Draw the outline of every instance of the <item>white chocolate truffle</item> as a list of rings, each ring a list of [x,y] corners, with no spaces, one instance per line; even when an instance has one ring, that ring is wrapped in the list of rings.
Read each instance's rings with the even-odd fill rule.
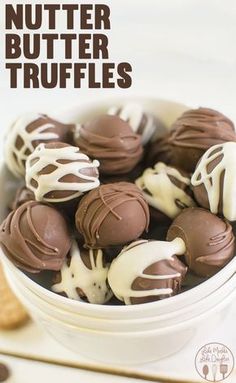
[[[144,145],[148,143],[154,134],[157,128],[157,122],[154,116],[144,111],[142,106],[136,103],[129,103],[120,107],[115,107],[117,106],[112,107],[108,110],[108,114],[112,115],[116,115],[122,119],[128,122],[134,132],[142,136],[142,144]]]
[[[236,142],[228,142],[221,144],[215,145],[208,149],[201,158],[191,179],[194,195],[200,206],[207,208],[214,214],[221,214],[230,221],[236,221]]]
[[[179,291],[182,279],[185,275],[187,269],[176,256],[184,254],[186,249],[183,239],[177,238],[171,242],[139,240],[132,243],[123,249],[119,255],[112,261],[108,274],[108,281],[111,288],[116,297],[127,305],[135,303],[142,303],[155,300],[175,294]]]
[[[143,192],[145,198],[149,205],[163,213],[170,218],[173,219],[185,208],[195,206],[195,203],[191,196],[188,194],[190,185],[190,179],[175,168],[168,166],[161,162],[159,162],[152,168],[148,168],[143,172],[142,176],[137,179],[135,183]]]
[[[64,293],[69,299],[80,300],[85,299],[89,302],[95,304],[105,304],[113,295],[107,281],[107,277],[109,265],[105,263],[102,249],[92,250],[94,249],[85,250],[84,248],[80,249],[77,243],[74,240],[70,254],[71,259],[65,261],[59,274],[60,282],[55,284],[51,287],[52,291],[58,293]]]
[[[27,158],[34,150],[37,145],[42,142],[50,142],[59,141],[68,142],[70,131],[73,125],[69,125],[58,122],[43,114],[26,114],[19,118],[8,130],[5,140],[4,149],[5,161],[10,171],[17,177],[25,176],[25,163]]]
[[[35,198],[38,201],[42,201],[54,203],[69,201],[82,195],[82,194],[99,186],[98,171],[99,162],[97,160],[91,161],[88,156],[80,152],[79,148],[62,143],[56,142],[57,143],[44,144],[40,144],[28,158],[26,162],[26,186],[34,192]]]

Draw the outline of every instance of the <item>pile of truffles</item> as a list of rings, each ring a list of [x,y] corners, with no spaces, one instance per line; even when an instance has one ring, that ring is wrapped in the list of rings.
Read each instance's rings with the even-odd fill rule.
[[[23,116],[11,126],[5,140],[5,159],[8,169],[21,181],[11,204],[11,211],[0,227],[0,244],[5,255],[20,269],[35,280],[40,274],[40,282],[50,270],[50,290],[68,298],[96,304],[141,304],[167,298],[192,287],[186,283],[192,276],[202,281],[218,272],[234,257],[235,239],[231,223],[236,220],[236,199],[234,194],[236,189],[236,134],[232,121],[217,111],[205,108],[185,111],[168,130],[160,120],[136,103],[111,107],[105,115],[99,115],[82,124],[64,124],[42,114]]]

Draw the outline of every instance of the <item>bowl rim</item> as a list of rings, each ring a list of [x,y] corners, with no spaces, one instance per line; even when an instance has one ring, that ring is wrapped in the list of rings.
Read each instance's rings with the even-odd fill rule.
[[[124,319],[112,319],[96,318],[78,314],[79,313],[70,312],[70,317],[81,318],[84,320],[88,319],[96,323],[107,322],[111,325],[118,324],[124,325],[129,324],[142,325],[143,323],[146,325],[161,321],[162,322],[166,320],[178,320],[176,324],[177,325],[181,319],[182,313],[187,314],[192,310],[196,310],[206,299],[208,306],[208,301],[213,298],[219,294],[219,290],[228,290],[222,294],[227,296],[226,297],[232,293],[235,289],[236,271],[224,284],[207,296],[203,298],[203,300],[191,304],[192,308],[185,307],[174,312],[169,313],[158,316],[144,318]],[[15,275],[13,278],[13,282],[20,291],[21,289],[21,293],[25,298],[24,291],[26,290],[30,291],[30,296],[26,296],[27,301],[35,298],[43,304],[38,305],[38,303],[32,305],[43,312],[44,312],[44,302],[49,310],[52,306],[56,310],[58,315],[61,313],[66,315],[69,312],[53,305],[48,302],[45,302],[42,298],[38,296],[33,292],[25,287],[24,285],[22,286],[19,280],[15,279]],[[201,313],[202,315],[205,311],[209,311],[215,307],[215,303],[211,303],[210,307],[205,307]],[[221,296],[221,300],[216,303],[216,306],[225,298]],[[197,315],[195,315],[185,320],[190,320]],[[49,316],[48,311],[46,314]],[[65,320],[66,324],[68,322]],[[230,284],[230,288],[228,287]],[[171,317],[174,316],[174,318]]]
[[[116,338],[120,336],[129,338],[135,336],[141,337],[145,337],[148,335],[152,335],[176,331],[180,331],[186,327],[187,324],[188,328],[190,326],[197,322],[201,322],[204,317],[208,317],[213,313],[218,310],[223,306],[225,306],[231,302],[236,295],[236,291],[234,288],[227,296],[225,299],[220,301],[217,305],[213,306],[210,310],[206,309],[203,313],[194,317],[175,324],[160,328],[155,329],[151,329],[139,331],[122,331],[116,332],[100,330],[83,328],[75,325],[66,323],[61,320],[57,318],[52,318],[47,314],[44,313],[40,314],[41,312],[37,307],[36,310],[37,314],[43,321],[43,317],[46,317],[49,322],[56,323],[59,325],[64,324],[62,325],[77,331],[85,333],[91,333],[104,336],[113,336]]]

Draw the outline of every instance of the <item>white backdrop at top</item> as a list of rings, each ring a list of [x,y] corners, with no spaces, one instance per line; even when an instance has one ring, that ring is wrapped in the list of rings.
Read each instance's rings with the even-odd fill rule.
[[[179,101],[192,106],[207,106],[216,108],[228,115],[236,121],[236,0],[103,0],[111,7],[111,17],[112,29],[109,34],[110,61],[130,61],[133,67],[133,86],[127,90],[63,89],[50,90],[38,89],[9,89],[9,74],[4,68],[4,38],[0,39],[1,48],[0,73],[0,113],[1,128],[0,139],[3,135],[4,129],[20,114],[29,111],[49,112],[90,99],[94,99],[113,94],[130,94],[149,95]],[[30,3],[23,0],[1,0],[0,24],[1,28],[1,36],[4,32],[4,3]],[[80,1],[70,0],[70,3],[94,3],[94,0]],[[64,3],[62,0],[50,0],[50,3]],[[31,0],[31,4],[40,2],[36,0]],[[49,3],[44,0],[40,3]]]

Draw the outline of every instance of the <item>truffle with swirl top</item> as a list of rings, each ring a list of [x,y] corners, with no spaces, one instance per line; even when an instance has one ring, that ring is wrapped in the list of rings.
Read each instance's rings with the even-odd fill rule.
[[[78,300],[84,300],[96,304],[104,304],[113,296],[112,292],[108,284],[107,277],[109,265],[106,260],[102,249],[85,249],[81,247],[74,241],[69,255],[65,260],[61,270],[56,275],[54,279],[54,283],[51,288],[56,293],[62,294],[71,299]]]
[[[92,161],[84,154],[80,152],[80,148],[57,142],[59,143],[40,144],[28,158],[26,164],[26,184],[28,188],[34,192],[36,200],[54,203],[63,202],[71,200],[80,197],[83,193],[99,186],[98,171],[99,162],[96,160]]]
[[[103,185],[91,191],[82,198],[79,204],[76,214],[75,221],[77,229],[83,236],[87,247],[96,248],[102,248],[116,245],[125,244],[138,238],[145,230],[147,231],[149,224],[149,211],[148,206],[140,190],[134,184],[126,182],[118,182],[120,183],[107,184]]]
[[[235,171],[236,167],[236,142],[229,142],[222,144],[216,145],[212,147],[207,151],[204,154],[200,160],[191,179],[192,187],[195,197],[200,206],[207,208],[213,213],[222,215],[230,221],[236,221],[236,199],[235,195],[236,187],[236,175]]]
[[[229,141],[236,141],[236,137],[234,125],[232,121],[220,112],[207,108],[200,108],[186,111],[175,121],[171,128],[168,140],[169,146],[171,153],[171,164],[180,168],[188,172],[193,172],[200,158],[208,148],[214,145],[223,143]]]
[[[113,292],[117,298],[125,303],[126,305],[133,304],[145,303],[169,297],[176,294],[180,291],[182,281],[187,271],[187,267],[175,256],[184,254],[186,248],[182,238],[177,238],[171,242],[140,240],[133,242],[122,250],[120,254],[112,262],[108,274],[108,280]]]
[[[141,159],[143,154],[143,149],[141,143],[141,136],[133,132],[129,124],[125,121],[116,116],[106,115],[102,115],[83,125],[77,125],[74,134],[74,140],[77,146],[86,154],[91,158],[100,160],[100,170],[101,174],[120,174],[127,173],[134,168]]]
[[[43,270],[60,270],[64,260],[71,246],[71,240],[65,219],[57,210],[52,207],[33,201],[25,203],[9,214],[0,227],[0,243],[3,251],[8,258],[18,267],[26,271],[33,273],[37,273]]]
[[[153,214],[158,219],[160,215],[160,212],[173,220],[183,209],[191,206],[195,206],[195,203],[191,195],[190,184],[190,178],[183,172],[173,167],[168,166],[161,162],[159,162],[153,168],[149,168],[144,171],[141,177],[138,178],[135,183],[141,189],[146,200],[152,208]]]
[[[185,257],[188,268],[198,275],[204,277],[209,277],[213,275],[226,265],[234,256],[235,246],[235,238],[231,226],[228,221],[221,219],[207,210],[200,208],[188,208],[183,211],[173,222],[168,231],[167,236],[167,240],[173,241],[176,238],[182,238],[186,246]]]
[[[72,134],[73,124],[64,124],[51,118],[47,115],[34,113],[36,114],[28,114],[24,115],[14,122],[7,133],[4,145],[4,150],[5,160],[8,167],[13,174],[18,177],[21,177],[25,175],[25,163],[28,157],[40,143],[45,143],[61,141],[68,143],[70,142]]]

